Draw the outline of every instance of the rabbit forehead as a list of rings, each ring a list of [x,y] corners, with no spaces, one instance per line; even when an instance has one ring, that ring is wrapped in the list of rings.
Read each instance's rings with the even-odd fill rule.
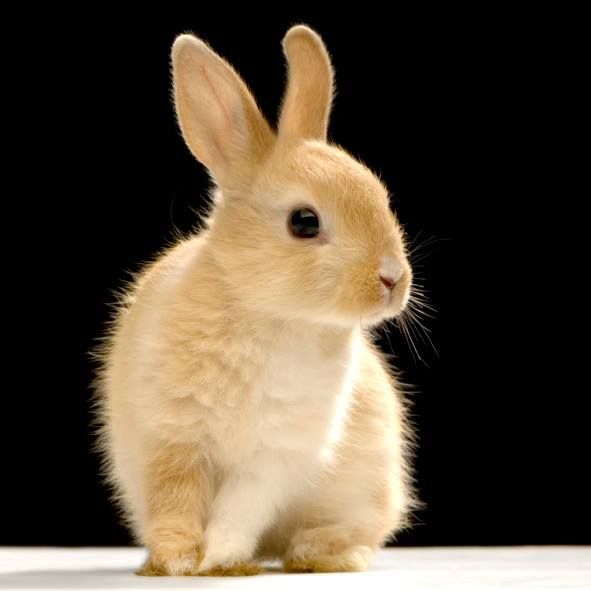
[[[277,151],[270,163],[270,175],[266,178],[276,187],[281,185],[280,200],[287,205],[306,204],[314,206],[322,213],[329,212],[345,221],[358,225],[368,226],[375,230],[377,226],[383,231],[390,231],[396,220],[390,210],[387,189],[371,171],[338,147],[315,141],[301,141],[286,149]]]
[[[266,178],[273,182],[304,187],[310,191],[330,194],[339,195],[346,194],[366,196],[387,204],[388,193],[385,187],[376,176],[365,166],[356,160],[340,147],[316,141],[305,140],[293,142],[286,146],[279,145],[268,161]]]

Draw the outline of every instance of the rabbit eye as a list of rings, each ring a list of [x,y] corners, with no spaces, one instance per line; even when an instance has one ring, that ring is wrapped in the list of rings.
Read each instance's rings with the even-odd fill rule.
[[[292,235],[299,238],[313,238],[317,237],[320,231],[320,221],[316,212],[310,208],[300,208],[291,212],[288,222],[289,229]]]

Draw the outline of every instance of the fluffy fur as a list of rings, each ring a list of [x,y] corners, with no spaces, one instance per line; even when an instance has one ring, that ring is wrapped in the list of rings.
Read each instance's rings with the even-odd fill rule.
[[[400,227],[389,207],[387,190],[369,170],[326,139],[333,75],[329,56],[319,36],[304,25],[289,30],[283,44],[289,67],[289,78],[277,133],[267,124],[243,81],[228,64],[197,37],[181,35],[172,50],[175,104],[182,133],[192,153],[210,170],[217,187],[212,213],[203,232],[177,244],[148,266],[130,288],[106,340],[99,390],[102,446],[108,475],[137,539],[148,547],[151,554],[140,575],[245,575],[260,572],[256,561],[264,557],[280,558],[289,572],[366,570],[376,548],[406,523],[412,503],[407,452],[408,432],[400,391],[381,354],[371,342],[368,328],[401,312],[408,299],[412,276]],[[286,226],[290,211],[301,206],[314,207],[321,220],[320,236],[309,241],[293,237]]]

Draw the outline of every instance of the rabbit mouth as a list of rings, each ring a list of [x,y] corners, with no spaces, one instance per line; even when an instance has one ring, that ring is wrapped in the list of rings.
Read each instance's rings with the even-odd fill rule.
[[[402,313],[404,307],[395,301],[397,298],[391,294],[387,298],[387,303],[381,305],[376,309],[365,315],[364,322],[365,325],[369,326],[378,324],[388,319],[393,318]]]
[[[392,290],[384,290],[382,296],[382,300],[378,306],[367,317],[368,323],[379,323],[389,318],[393,318],[401,314],[405,309],[409,296],[408,289],[396,288]]]

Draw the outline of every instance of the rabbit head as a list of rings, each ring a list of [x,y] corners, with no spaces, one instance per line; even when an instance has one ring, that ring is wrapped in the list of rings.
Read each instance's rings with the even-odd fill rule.
[[[209,223],[206,246],[219,268],[220,278],[241,303],[275,317],[342,325],[373,324],[402,312],[409,297],[412,274],[406,255],[403,232],[389,206],[388,190],[370,170],[337,146],[327,143],[327,129],[333,91],[333,71],[328,53],[319,35],[301,24],[290,29],[282,42],[288,65],[288,80],[277,129],[273,130],[262,115],[246,85],[232,67],[202,41],[188,34],[177,37],[172,52],[175,104],[180,127],[190,151],[209,169],[217,188]]]

